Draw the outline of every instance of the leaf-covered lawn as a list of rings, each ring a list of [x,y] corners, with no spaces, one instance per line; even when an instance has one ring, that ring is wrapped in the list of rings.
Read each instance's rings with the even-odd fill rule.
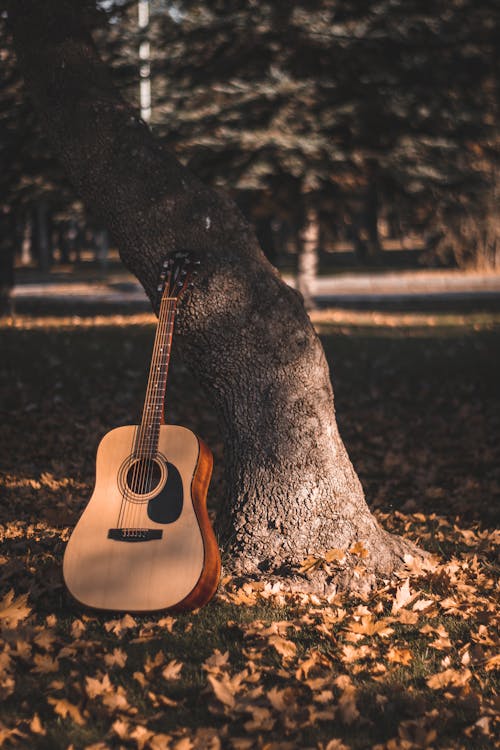
[[[268,585],[227,581],[213,602],[199,612],[180,616],[96,614],[76,606],[62,586],[61,564],[65,541],[92,491],[96,447],[103,434],[114,426],[135,422],[140,413],[154,329],[152,317],[146,314],[86,318],[22,316],[0,330],[1,374],[0,633],[0,745],[39,748],[233,749],[300,750],[467,748],[493,748],[497,726],[498,646],[497,588],[498,560],[497,506],[500,486],[500,326],[493,316],[444,316],[322,312],[315,316],[332,368],[341,431],[375,512],[387,528],[405,534],[435,554],[424,566],[410,559],[397,581],[384,583],[368,598],[292,595]],[[216,420],[196,386],[174,360],[169,392],[169,419],[190,427],[211,445],[217,465],[209,500],[214,510],[223,492],[222,451]],[[325,559],[312,555],[303,568],[342,566],[342,554],[334,550]],[[359,573],[363,575],[364,548],[358,545]]]

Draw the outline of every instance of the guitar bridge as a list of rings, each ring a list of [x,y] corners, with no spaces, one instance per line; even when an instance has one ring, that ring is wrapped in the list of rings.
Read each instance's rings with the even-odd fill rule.
[[[142,542],[161,539],[163,534],[163,531],[159,529],[135,528],[113,528],[108,530],[108,538],[113,540],[127,542]]]

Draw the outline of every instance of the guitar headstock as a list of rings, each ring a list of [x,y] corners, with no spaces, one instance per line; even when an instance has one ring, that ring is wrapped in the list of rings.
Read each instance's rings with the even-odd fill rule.
[[[200,263],[192,254],[187,252],[175,251],[166,258],[163,263],[157,288],[158,294],[158,305],[163,297],[179,300],[185,292],[193,286],[192,278],[197,274],[196,270]]]

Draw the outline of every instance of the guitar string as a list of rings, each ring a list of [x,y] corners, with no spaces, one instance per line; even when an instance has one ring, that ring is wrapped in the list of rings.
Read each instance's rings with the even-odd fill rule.
[[[149,450],[148,442],[150,441],[152,424],[151,419],[152,396],[158,382],[158,372],[160,371],[162,350],[161,344],[164,337],[164,328],[166,324],[165,307],[168,311],[165,291],[160,306],[159,321],[155,338],[155,342],[151,366],[140,429],[141,434],[138,449],[137,471],[133,484],[133,490],[136,495],[144,494],[145,481],[147,472],[146,468]],[[132,502],[131,515],[131,527],[136,529],[141,513],[142,500]]]
[[[133,458],[133,470],[131,478],[130,485],[126,484],[127,489],[131,494],[135,494],[138,488],[141,469],[142,455],[142,447],[144,435],[145,421],[145,417],[150,399],[150,394],[152,385],[152,376],[156,359],[158,344],[158,334],[156,331],[151,363],[141,421],[138,431],[137,441],[134,447]],[[134,528],[134,520],[136,501],[133,499],[128,501],[128,508],[126,528]],[[161,318],[161,311],[162,303],[160,306],[160,320]]]
[[[154,370],[153,389],[148,410],[149,416],[149,425],[144,440],[143,451],[143,472],[139,488],[139,494],[143,495],[151,491],[151,487],[159,436],[158,421],[159,400],[162,396],[166,382],[165,371],[170,354],[170,333],[173,308],[171,304],[167,304],[167,312],[158,331],[159,347],[159,356]],[[144,503],[137,503],[137,515],[142,515]],[[167,303],[171,301],[167,297]]]
[[[125,480],[122,492],[122,499],[119,512],[117,524],[117,528],[124,528],[125,526],[124,519],[126,512],[128,504],[127,493],[127,486]],[[139,425],[135,425],[134,428],[130,451],[129,455],[132,456],[134,455],[134,447],[136,443]]]
[[[166,382],[164,375],[165,367],[170,354],[170,340],[173,307],[167,294],[162,300],[160,311],[160,319],[155,340],[154,356],[151,369],[151,380],[145,405],[139,454],[139,472],[134,485],[135,493],[140,496],[147,494],[151,489],[152,478],[155,465],[154,461],[159,434],[157,422],[158,418],[159,401]],[[132,520],[131,524],[133,528],[138,528],[140,520],[143,514],[143,507],[146,503],[140,500],[133,504]]]
[[[148,461],[146,465],[148,471],[144,489],[146,493],[152,491],[152,479],[157,456],[160,432],[161,416],[160,410],[163,410],[171,348],[176,306],[176,300],[169,299],[169,304],[162,338],[165,352],[160,359],[160,364],[153,400],[154,402],[152,406],[154,422],[154,430],[153,434],[149,436],[148,456]],[[161,354],[164,349],[160,349]]]
[[[143,431],[145,411],[150,397],[152,380],[153,367],[157,360],[158,346],[158,334],[156,334],[153,348],[152,359],[142,416],[141,420],[141,424],[137,426],[134,432],[134,437],[132,451],[131,455],[132,459],[133,469],[129,487],[127,480],[128,470],[125,475],[124,490],[123,497],[125,506],[121,515],[122,517],[119,525],[123,528],[132,527],[132,511],[135,504],[130,498],[130,493],[137,489],[139,470],[141,459],[141,445],[143,441]],[[162,298],[159,315],[161,321],[162,316],[163,296]]]

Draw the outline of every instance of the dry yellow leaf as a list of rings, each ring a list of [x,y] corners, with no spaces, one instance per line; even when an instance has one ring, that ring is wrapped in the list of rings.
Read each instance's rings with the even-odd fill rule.
[[[486,671],[491,671],[500,668],[500,654],[495,654],[495,655],[489,658],[486,662],[485,667]]]
[[[42,724],[42,723],[37,713],[36,712],[31,720],[29,727],[31,732],[34,734],[45,735],[46,731]]]
[[[45,673],[57,672],[59,669],[59,663],[58,659],[54,659],[47,654],[35,654],[33,659],[34,667],[30,670],[34,673],[47,674]]]
[[[58,698],[48,697],[48,701],[54,708],[55,713],[61,716],[63,719],[69,716],[73,722],[81,726],[85,725],[85,720],[78,707],[67,700],[63,698],[62,699]]]
[[[229,651],[222,653],[217,649],[215,649],[214,653],[202,664],[202,668],[206,671],[213,672],[219,672],[223,668],[228,665],[229,661]]]
[[[269,645],[275,648],[275,649],[283,658],[286,661],[290,660],[295,657],[297,650],[296,644],[278,635],[271,635],[268,639]]]
[[[408,649],[396,647],[391,647],[387,653],[387,658],[389,662],[395,663],[399,663],[405,665],[409,664],[413,658],[412,652]]]
[[[359,557],[362,559],[366,559],[369,555],[368,551],[363,545],[361,541],[357,541],[349,550],[350,553]]]
[[[426,681],[428,686],[432,689],[436,690],[452,686],[459,687],[466,685],[473,675],[468,668],[462,670],[448,669],[440,673],[433,675]]]
[[[165,680],[175,680],[179,679],[181,671],[183,667],[183,663],[175,660],[171,660],[164,668],[162,671],[162,675]]]
[[[119,636],[125,631],[132,628],[137,626],[136,622],[132,616],[126,613],[121,619],[111,620],[104,623],[104,626],[107,632],[112,632],[116,635]]]
[[[124,667],[127,660],[127,654],[123,650],[118,648],[114,648],[112,654],[105,654],[104,659],[105,663],[108,668],[116,667],[115,666],[120,668]]]
[[[171,750],[172,745],[171,743],[172,739],[171,735],[168,735],[163,733],[159,733],[154,735],[149,741],[149,745],[152,750]]]
[[[230,681],[224,673],[221,680],[219,680],[213,675],[209,674],[207,678],[217,699],[230,709],[233,709],[235,705],[234,689]]]
[[[0,602],[0,619],[4,628],[16,628],[19,622],[27,617],[31,613],[31,608],[27,606],[27,602],[28,594],[23,594],[16,598],[14,598],[14,590],[11,588]]]
[[[105,674],[102,679],[94,678],[87,676],[85,679],[85,690],[87,695],[91,700],[101,695],[113,691],[113,686],[109,678],[108,674]]]
[[[325,561],[329,563],[333,562],[337,562],[341,563],[345,560],[346,554],[344,550],[332,548],[326,552],[324,557]]]
[[[392,604],[392,614],[395,614],[414,598],[416,594],[411,592],[410,588],[409,579],[406,579],[404,583],[399,587],[397,588],[395,597]]]

